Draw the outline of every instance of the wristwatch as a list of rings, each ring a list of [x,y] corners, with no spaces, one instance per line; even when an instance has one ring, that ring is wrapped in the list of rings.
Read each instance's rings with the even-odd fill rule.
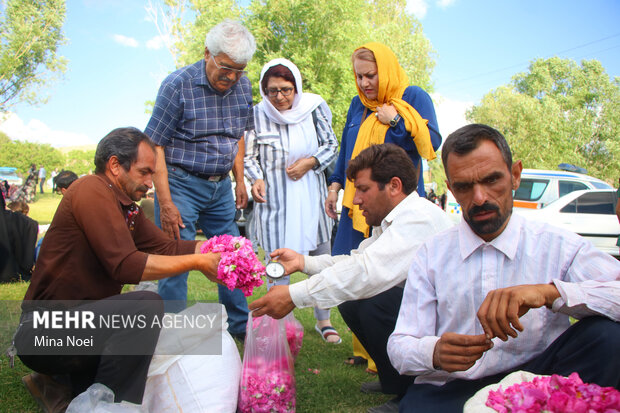
[[[390,119],[389,126],[391,127],[395,127],[398,123],[401,118],[399,114],[397,114],[391,121]]]

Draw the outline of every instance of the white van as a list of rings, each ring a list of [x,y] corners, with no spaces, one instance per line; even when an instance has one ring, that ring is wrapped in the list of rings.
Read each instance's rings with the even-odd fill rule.
[[[521,182],[519,187],[514,194],[514,207],[521,208],[539,209],[565,195],[572,192],[580,190],[597,189],[613,189],[613,187],[601,180],[590,176],[578,173],[563,171],[540,170],[532,169],[523,169],[521,176]]]

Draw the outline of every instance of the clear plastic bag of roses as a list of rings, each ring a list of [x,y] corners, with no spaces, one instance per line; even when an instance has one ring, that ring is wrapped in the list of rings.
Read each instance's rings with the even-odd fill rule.
[[[296,392],[294,372],[294,359],[287,338],[285,319],[277,320],[265,315],[254,319],[250,312],[247,327],[239,393],[237,411],[242,413],[295,412],[296,398]]]
[[[254,252],[251,241],[241,236],[234,237],[230,235],[226,235],[215,236],[204,242],[201,247],[201,253],[213,252],[222,254],[218,267],[218,271],[217,278],[223,281],[227,288],[231,290],[239,287],[246,297],[251,296],[254,288],[263,284],[264,282],[261,277],[265,275],[265,268],[260,261]]]

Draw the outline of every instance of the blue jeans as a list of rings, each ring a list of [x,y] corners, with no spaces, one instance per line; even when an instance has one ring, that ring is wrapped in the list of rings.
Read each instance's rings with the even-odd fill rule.
[[[236,210],[230,178],[226,178],[218,182],[214,182],[199,178],[177,167],[167,166],[169,185],[172,201],[178,209],[186,228],[180,228],[181,239],[194,240],[196,235],[196,223],[200,227],[207,238],[217,235],[227,234],[238,236],[239,232],[234,220]],[[218,284],[219,301],[225,306],[228,316],[229,330],[231,334],[245,333],[248,314],[247,300],[240,289],[232,291],[223,286]],[[158,292],[165,301],[165,311],[181,311],[185,307],[187,299],[187,282],[188,272],[158,281]],[[155,221],[160,226],[160,209],[156,193],[155,198]]]

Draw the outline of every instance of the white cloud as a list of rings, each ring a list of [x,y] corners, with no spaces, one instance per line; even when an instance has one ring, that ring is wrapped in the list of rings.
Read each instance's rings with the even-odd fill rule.
[[[0,130],[9,136],[11,139],[36,143],[47,143],[54,147],[79,146],[93,144],[98,143],[87,135],[79,133],[53,130],[44,123],[36,119],[32,119],[26,124],[17,114],[9,112],[0,119]]]
[[[423,19],[428,11],[428,4],[426,0],[407,0],[407,4],[406,9],[407,12],[414,15],[418,19]]]
[[[114,41],[124,46],[128,47],[132,47],[134,48],[139,46],[139,42],[136,39],[119,34],[115,34],[111,37],[113,37]]]
[[[453,100],[445,97],[437,93],[433,93],[431,96],[433,100],[438,120],[439,129],[444,140],[446,139],[448,135],[457,129],[470,123],[465,118],[466,110],[470,109],[473,106],[474,102]]]
[[[149,39],[146,43],[146,47],[149,49],[154,50],[158,50],[162,48],[166,45],[168,39],[165,36],[159,35]]]
[[[440,8],[444,9],[449,7],[453,5],[456,1],[457,0],[437,0],[437,4]]]

